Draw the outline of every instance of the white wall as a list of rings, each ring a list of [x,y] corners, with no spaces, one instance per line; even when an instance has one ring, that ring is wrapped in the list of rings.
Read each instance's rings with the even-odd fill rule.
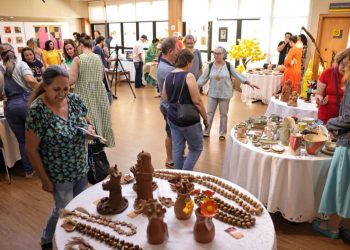
[[[88,18],[88,6],[87,2],[83,1],[57,0],[46,0],[46,3],[44,3],[40,0],[0,0],[0,16],[28,17],[35,18]]]

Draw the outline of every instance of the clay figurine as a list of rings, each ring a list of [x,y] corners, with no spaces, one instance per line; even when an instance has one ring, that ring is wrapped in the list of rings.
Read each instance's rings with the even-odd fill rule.
[[[97,205],[97,211],[101,214],[105,215],[118,214],[124,211],[128,206],[128,200],[122,196],[120,180],[122,175],[122,173],[118,171],[117,165],[114,166],[109,169],[110,179],[106,182],[102,184],[103,190],[105,190],[109,191],[109,197],[105,197],[101,199]]]
[[[175,186],[174,187],[174,188],[177,193],[177,196],[174,207],[174,212],[177,219],[181,220],[185,220],[190,218],[192,214],[193,210],[193,202],[191,198],[190,193],[194,188],[194,178],[182,178],[181,176],[177,176],[168,181]]]
[[[281,96],[280,100],[283,102],[288,102],[290,98],[291,93],[292,95],[293,87],[292,82],[291,80],[287,80],[284,84],[283,88],[282,89]]]
[[[136,182],[133,187],[134,191],[137,193],[137,197],[134,203],[134,208],[138,210],[142,209],[144,202],[154,198],[153,197],[154,183],[152,182],[154,169],[151,160],[151,155],[148,153],[143,151],[137,155],[137,162],[135,166],[133,166],[130,170],[134,175]]]
[[[149,220],[149,222],[147,228],[147,237],[148,243],[153,244],[161,244],[166,240],[169,238],[167,224],[163,222],[164,218],[164,214],[166,213],[166,209],[162,207],[162,205],[155,200],[150,200],[144,205],[143,210],[143,214],[147,216]]]
[[[291,95],[287,105],[290,106],[296,107],[298,106],[297,102],[298,98],[298,93],[295,91],[293,91]]]
[[[290,135],[293,130],[295,126],[295,120],[291,117],[285,117],[283,121],[282,127],[279,131],[280,138],[281,142],[284,146],[288,146],[289,145],[289,141]]]

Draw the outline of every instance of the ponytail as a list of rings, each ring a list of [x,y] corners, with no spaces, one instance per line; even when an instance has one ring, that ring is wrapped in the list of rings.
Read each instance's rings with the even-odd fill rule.
[[[44,90],[43,85],[45,83],[41,83],[43,84],[40,84],[39,88],[35,89],[32,94],[30,98],[29,105],[31,105],[35,100],[36,99],[42,94],[45,92],[45,88]]]

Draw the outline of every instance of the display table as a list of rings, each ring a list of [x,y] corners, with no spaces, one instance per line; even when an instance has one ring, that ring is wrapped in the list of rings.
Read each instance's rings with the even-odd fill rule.
[[[112,234],[121,239],[137,244],[144,249],[172,249],[176,250],[181,249],[276,249],[276,237],[273,223],[269,214],[265,209],[261,215],[256,217],[256,223],[254,227],[249,229],[236,228],[245,236],[241,239],[237,240],[224,231],[229,225],[215,219],[213,221],[215,225],[215,238],[211,243],[205,244],[197,243],[193,238],[193,227],[196,219],[194,213],[189,220],[181,221],[175,218],[174,207],[168,208],[166,210],[164,221],[167,225],[169,233],[169,239],[161,245],[151,245],[147,243],[146,229],[148,224],[148,220],[146,216],[140,215],[132,219],[127,216],[133,209],[133,205],[136,194],[132,189],[132,184],[122,185],[123,196],[127,198],[129,202],[128,208],[121,214],[112,216],[112,220],[122,220],[137,226],[137,234],[130,237],[120,235],[115,232],[113,233],[112,229],[95,224],[91,224]],[[95,202],[101,198],[108,196],[108,192],[102,190],[102,182],[92,186],[71,201],[66,208],[72,210],[78,207],[84,207],[88,212],[97,214]],[[64,246],[71,237],[76,236],[81,236],[97,249],[109,249],[106,245],[82,235],[77,232],[67,233],[61,226],[63,219],[59,219],[54,238],[57,249],[64,249]],[[158,187],[153,193],[154,198],[165,196],[170,197],[175,201],[176,194],[170,188],[168,181],[155,178],[152,179],[157,182]],[[222,179],[223,182],[233,186],[254,199],[254,197],[242,188],[232,183]],[[196,188],[207,189],[200,185],[196,184]],[[205,175],[200,173],[190,172],[199,175]]]
[[[19,146],[16,138],[9,126],[6,120],[7,119],[3,117],[4,112],[3,109],[3,102],[0,102],[0,134],[1,148],[3,153],[5,165],[9,168],[13,167],[16,162],[21,159],[20,153],[19,150]]]
[[[146,63],[145,63],[143,71],[144,75],[146,73],[148,73],[151,78],[156,81],[157,81],[157,68],[158,62],[148,62]]]
[[[283,102],[278,99],[274,98],[276,97],[271,97],[268,107],[266,111],[265,116],[269,117],[271,114],[275,114],[281,117],[291,116],[295,116],[299,119],[301,119],[305,117],[311,117],[315,119],[317,119],[318,108],[317,107],[316,102],[313,98],[311,102],[312,103],[307,103],[303,100],[302,99],[298,99],[298,106],[296,107],[288,106],[287,103]]]
[[[332,157],[321,154],[315,156],[309,155],[302,149],[302,156],[293,156],[286,153],[281,154],[270,152],[266,152],[260,148],[254,147],[250,141],[246,144],[236,139],[234,129],[232,129],[226,150],[224,164],[222,172],[223,177],[246,189],[256,197],[266,206],[268,211],[274,213],[280,211],[285,219],[295,222],[303,222],[313,220],[316,216]]]
[[[134,66],[133,61],[123,59],[121,58],[126,58],[122,56],[120,56],[120,63],[121,63],[123,67],[126,72],[130,72],[130,81],[135,81],[135,75],[136,71]],[[114,61],[111,63],[110,70],[113,71],[115,62]],[[118,63],[118,67],[117,72],[123,71],[120,65]],[[122,77],[124,76],[122,73]]]
[[[253,84],[257,85],[260,89],[255,89],[253,90],[250,86],[243,84],[241,84],[242,92],[241,97],[241,101],[246,102],[252,99],[262,100],[263,103],[268,104],[273,94],[280,88],[283,75],[284,74],[263,74],[251,73],[247,73],[246,76],[248,80],[249,81]]]

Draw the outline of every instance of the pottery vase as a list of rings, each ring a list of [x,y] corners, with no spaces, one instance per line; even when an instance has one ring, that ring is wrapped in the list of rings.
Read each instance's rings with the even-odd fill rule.
[[[167,224],[163,222],[164,216],[160,217],[155,217],[149,218],[149,223],[147,227],[147,237],[148,243],[153,244],[161,244],[166,240],[169,238],[168,233]]]
[[[202,243],[208,243],[212,241],[214,239],[215,235],[215,227],[211,217],[205,217],[200,213],[200,209],[199,208],[195,210],[196,220],[193,231],[194,233],[194,238],[197,242]]]
[[[182,220],[186,220],[190,218],[193,211],[193,209],[188,213],[183,212],[183,210],[186,206],[186,204],[191,198],[189,193],[184,194],[178,193],[178,195],[175,202],[174,209],[175,215],[177,219]]]

